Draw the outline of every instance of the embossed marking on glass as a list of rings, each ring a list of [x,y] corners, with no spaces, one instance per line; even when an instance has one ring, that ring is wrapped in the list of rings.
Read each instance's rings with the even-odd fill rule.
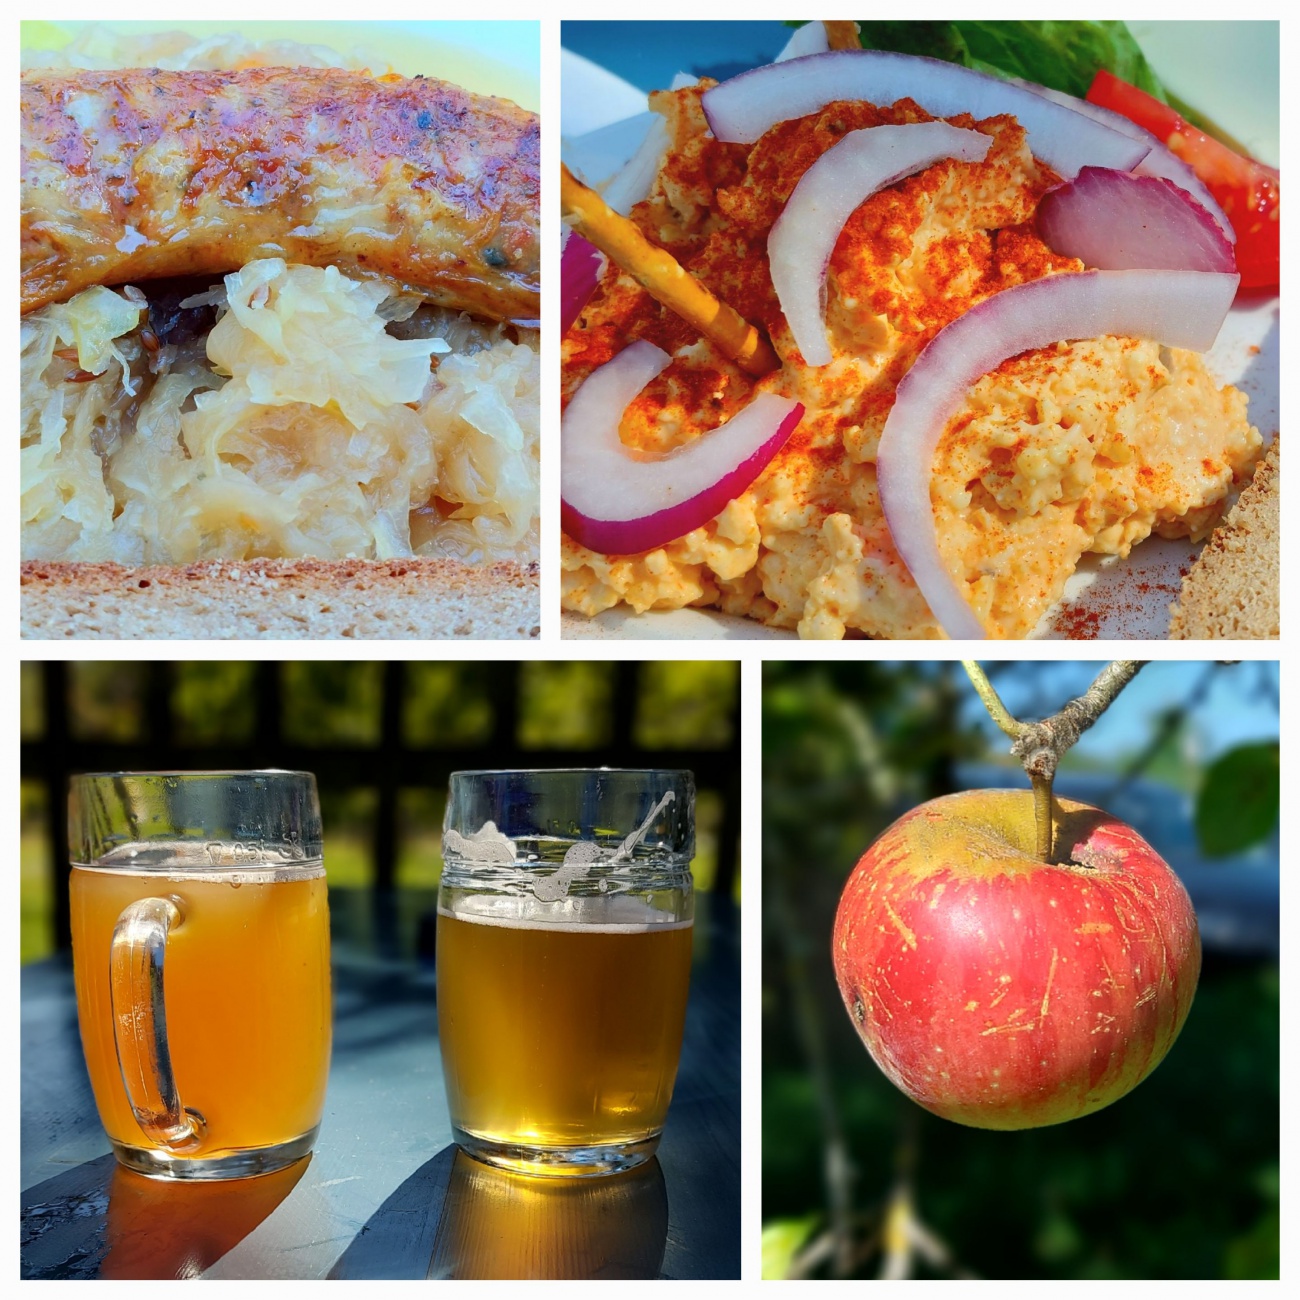
[[[97,774],[73,777],[68,805],[74,969],[82,1043],[100,1118],[121,1164],[151,1176],[192,1179],[240,1177],[279,1169],[311,1151],[322,1114],[331,1038],[328,914],[315,781],[308,773],[256,772]]]
[[[689,771],[562,770],[453,773],[445,819],[437,936],[439,1030],[450,1115],[456,1141],[470,1154],[503,1167],[534,1173],[601,1175],[647,1161],[658,1145],[677,1072],[689,979],[693,914],[694,784]]]

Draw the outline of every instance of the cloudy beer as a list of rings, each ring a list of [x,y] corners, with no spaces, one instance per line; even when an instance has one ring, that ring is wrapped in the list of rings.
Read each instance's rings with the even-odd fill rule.
[[[440,1029],[450,1110],[456,1126],[474,1137],[505,1146],[573,1147],[641,1143],[660,1134],[672,1094],[684,1026],[692,934],[691,921],[678,921],[630,897],[580,899],[593,919],[587,922],[439,911],[437,942]]]
[[[650,1159],[658,1144],[673,1093],[686,1016],[693,928],[694,783],[690,772],[643,769],[545,769],[453,773],[444,825],[436,942],[439,1032],[450,1117],[455,1140],[466,1152],[486,1162],[533,1174],[590,1175],[626,1170]]]
[[[193,1180],[240,1178],[279,1170],[310,1153],[321,1121],[331,1050],[329,918],[319,808],[314,777],[307,772],[259,771],[94,773],[72,777],[69,794],[70,906],[78,1019],[87,1069],[100,1118],[119,1163],[152,1177]]]
[[[204,1116],[204,1130],[186,1158],[210,1159],[243,1149],[275,1146],[309,1134],[320,1123],[330,1052],[330,993],[328,919],[325,873],[242,872],[229,878],[154,871],[146,874],[74,867],[71,877],[71,906],[78,1010],[87,1067],[102,1123],[113,1144],[135,1147],[148,1142],[132,1112],[119,1065],[110,988],[110,948],[118,918],[131,902],[157,894],[176,900],[184,919],[167,935],[166,986],[170,1056],[180,1096]]]

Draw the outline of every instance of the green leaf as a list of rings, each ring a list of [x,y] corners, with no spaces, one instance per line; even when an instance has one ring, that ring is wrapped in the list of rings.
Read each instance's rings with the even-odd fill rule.
[[[1164,101],[1166,94],[1125,22],[1018,20],[1014,21],[861,21],[861,40],[864,47],[932,57],[984,71],[1024,79],[1084,98],[1096,72],[1102,68]]]
[[[1049,1211],[1033,1242],[1033,1250],[1038,1257],[1050,1263],[1058,1263],[1077,1256],[1084,1249],[1086,1242],[1078,1228],[1066,1214],[1056,1210]]]
[[[1280,1213],[1276,1207],[1265,1211],[1248,1231],[1230,1240],[1224,1252],[1224,1277],[1230,1279],[1280,1279]]]
[[[1279,812],[1279,745],[1275,742],[1241,745],[1222,755],[1206,770],[1196,809],[1196,829],[1203,851],[1213,857],[1242,851],[1267,837],[1277,823]]]
[[[808,1240],[820,1221],[820,1215],[813,1213],[800,1218],[774,1220],[763,1226],[761,1242],[761,1275],[764,1280],[780,1280],[788,1276],[795,1257]]]

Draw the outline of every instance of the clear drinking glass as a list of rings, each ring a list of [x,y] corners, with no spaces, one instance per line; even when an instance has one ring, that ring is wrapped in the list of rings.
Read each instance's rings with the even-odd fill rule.
[[[331,1041],[328,909],[315,778],[307,772],[96,773],[72,778],[69,805],[72,934],[78,1014],[85,1057],[100,1117],[120,1163],[157,1178],[202,1179],[240,1177],[280,1169],[311,1151],[322,1115]]]
[[[658,1145],[677,1072],[687,1000],[693,920],[694,782],[685,771],[569,769],[461,772],[451,777],[444,831],[436,947],[440,1044],[453,1134],[464,1151],[493,1164],[530,1173],[601,1174],[631,1167],[649,1159]]]

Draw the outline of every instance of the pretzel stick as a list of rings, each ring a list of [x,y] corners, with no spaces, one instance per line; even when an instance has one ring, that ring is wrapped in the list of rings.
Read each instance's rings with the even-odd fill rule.
[[[731,308],[719,300],[666,251],[651,244],[631,221],[612,210],[596,192],[584,185],[562,164],[561,206],[573,229],[639,282],[658,301],[682,317],[747,372],[758,378],[778,368],[779,363],[765,337]]]
[[[824,21],[824,26],[830,50],[856,50],[861,48],[857,21]]]

